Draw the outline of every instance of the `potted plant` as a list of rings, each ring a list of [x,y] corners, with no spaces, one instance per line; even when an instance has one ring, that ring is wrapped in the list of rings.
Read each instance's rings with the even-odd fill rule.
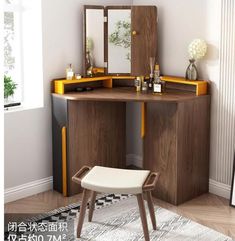
[[[4,101],[6,104],[9,100],[8,98],[11,96],[13,96],[16,88],[17,86],[17,85],[12,79],[9,75],[9,77],[5,75],[4,76]]]

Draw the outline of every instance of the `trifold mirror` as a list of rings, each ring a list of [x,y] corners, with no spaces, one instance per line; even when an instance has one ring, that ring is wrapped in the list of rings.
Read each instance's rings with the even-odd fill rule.
[[[114,75],[144,75],[149,74],[149,58],[157,56],[157,8],[154,6],[102,6],[84,5],[84,76],[94,76],[111,74]]]

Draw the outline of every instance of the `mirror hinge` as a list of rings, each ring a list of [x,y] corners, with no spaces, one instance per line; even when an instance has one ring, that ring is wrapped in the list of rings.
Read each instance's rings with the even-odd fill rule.
[[[104,16],[104,22],[107,22],[107,16]]]
[[[104,68],[107,68],[108,67],[108,63],[106,62],[104,62]]]

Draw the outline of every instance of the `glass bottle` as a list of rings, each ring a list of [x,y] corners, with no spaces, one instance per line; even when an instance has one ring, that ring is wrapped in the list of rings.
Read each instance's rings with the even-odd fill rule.
[[[72,80],[74,75],[74,73],[73,69],[72,64],[68,64],[70,65],[66,68],[66,79],[68,80]]]
[[[154,76],[153,89],[153,93],[162,93],[162,85],[160,77],[160,72],[159,65],[157,64],[155,65]]]
[[[135,82],[136,92],[140,92],[141,90],[141,78],[140,77],[136,77]]]
[[[145,76],[141,76],[141,91],[143,92],[147,92],[148,90],[148,84],[144,77]]]

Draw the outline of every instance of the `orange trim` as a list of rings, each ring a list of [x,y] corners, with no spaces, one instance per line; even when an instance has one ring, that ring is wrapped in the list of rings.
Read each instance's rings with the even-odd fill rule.
[[[145,134],[145,125],[146,111],[146,106],[144,102],[142,103],[141,104],[141,138],[144,138]]]
[[[63,195],[66,196],[67,196],[67,157],[66,148],[67,150],[66,143],[66,127],[62,127],[62,134],[61,132],[62,136],[62,187]]]
[[[103,80],[103,87],[108,88],[112,88],[113,87],[113,83],[112,79],[107,79],[109,80]]]
[[[78,80],[77,79],[71,80],[61,79],[55,80],[54,84],[55,88],[54,92],[58,94],[64,94],[64,86],[66,85],[80,83],[98,81],[103,81],[103,86],[107,88],[111,88],[113,87],[112,80],[115,79],[127,79],[132,80],[136,78],[132,76],[98,76],[100,77],[82,78]]]

